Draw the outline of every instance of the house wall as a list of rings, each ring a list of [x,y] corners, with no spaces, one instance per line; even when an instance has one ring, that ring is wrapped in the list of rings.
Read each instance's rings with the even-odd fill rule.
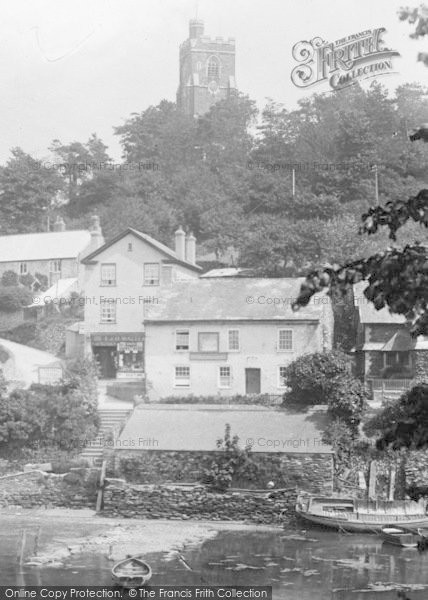
[[[146,323],[146,371],[148,394],[153,400],[168,396],[205,395],[219,394],[223,396],[246,393],[246,368],[257,368],[261,370],[261,393],[282,394],[285,388],[279,385],[278,367],[288,365],[300,355],[325,350],[326,338],[325,328],[317,322],[278,321],[272,322],[233,322],[220,321],[199,323]],[[198,351],[198,332],[219,332],[219,354],[209,359],[200,354],[196,361],[189,353]],[[293,351],[277,351],[278,330],[282,328],[293,329]],[[190,366],[190,387],[174,387],[175,366]],[[175,351],[176,329],[189,329],[189,351]],[[240,333],[240,351],[228,351],[228,329],[238,329]],[[219,384],[219,366],[230,366],[232,378],[230,388],[221,388]]]
[[[152,303],[157,303],[161,301],[161,285],[167,284],[165,271],[160,273],[160,285],[143,286],[143,263],[158,263],[162,266],[165,255],[133,235],[129,234],[106,249],[96,259],[96,264],[85,266],[84,288],[85,304],[84,328],[87,333],[106,332],[143,332],[143,326],[145,302]],[[116,263],[116,286],[101,286],[101,267],[103,263]],[[100,323],[100,308],[102,304],[108,302],[116,302],[116,323]],[[173,276],[171,284],[175,281],[199,276],[196,272],[181,265],[173,265]],[[128,250],[128,243],[132,243],[132,251]]]
[[[20,261],[0,262],[0,278],[4,272],[11,270],[20,275],[20,266],[22,262],[26,262],[27,266],[27,272],[34,276],[37,273],[41,273],[49,278],[50,274],[50,260],[29,260],[25,261]],[[68,259],[61,259],[61,278],[70,278],[78,276],[78,262],[76,258],[70,258]],[[51,260],[55,260],[54,256]]]

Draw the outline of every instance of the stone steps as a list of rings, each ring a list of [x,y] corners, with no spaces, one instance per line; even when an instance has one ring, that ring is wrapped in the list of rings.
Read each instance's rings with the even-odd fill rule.
[[[90,465],[96,466],[100,466],[102,462],[103,452],[105,448],[109,447],[109,443],[105,436],[112,431],[116,432],[129,417],[133,410],[119,409],[99,409],[100,426],[99,431],[96,437],[88,443],[79,456],[83,459],[87,460]]]

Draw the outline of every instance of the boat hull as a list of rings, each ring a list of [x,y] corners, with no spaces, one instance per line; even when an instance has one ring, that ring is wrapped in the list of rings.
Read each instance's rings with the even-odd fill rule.
[[[112,578],[114,583],[126,589],[134,589],[146,585],[151,578],[152,574],[150,566],[139,556],[134,556],[121,561],[113,566],[112,571]],[[132,572],[129,572],[130,565],[132,568]]]
[[[392,526],[388,527],[383,527],[381,530],[380,535],[384,542],[386,543],[405,548],[417,548],[419,543],[422,539],[420,535],[414,531],[406,530],[399,527]]]
[[[296,508],[296,512],[299,517],[311,523],[322,526],[338,530],[342,530],[350,532],[373,533],[379,533],[384,526],[385,528],[385,522],[366,521],[362,518],[354,521],[346,518],[342,519],[339,517],[331,517],[304,512]],[[401,519],[394,522],[395,525],[400,526],[414,528],[428,526],[428,517],[422,517],[419,519]]]

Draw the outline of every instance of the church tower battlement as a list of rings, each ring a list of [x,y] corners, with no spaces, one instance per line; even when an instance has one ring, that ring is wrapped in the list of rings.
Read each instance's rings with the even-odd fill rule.
[[[235,38],[225,39],[221,37],[211,38],[204,35],[204,24],[202,20],[194,19],[189,22],[189,38],[180,45],[179,60],[179,86],[177,94],[177,104],[183,111],[192,116],[200,116],[207,112],[211,106],[220,100],[227,98],[236,87],[235,78]]]

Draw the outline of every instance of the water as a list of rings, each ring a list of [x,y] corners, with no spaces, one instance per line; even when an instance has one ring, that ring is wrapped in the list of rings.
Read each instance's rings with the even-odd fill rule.
[[[386,545],[375,535],[352,535],[314,529],[304,532],[300,530],[280,531],[224,531],[201,545],[187,546],[182,554],[194,571],[188,571],[178,557],[162,553],[146,555],[154,573],[151,583],[155,585],[272,585],[274,598],[280,600],[367,600],[373,598],[384,600],[397,599],[397,589],[410,589],[408,595],[413,600],[419,600],[428,598],[428,554]],[[19,526],[0,530],[0,584],[10,585],[111,585],[111,562],[101,555],[74,555],[60,568],[40,568],[23,565],[21,573],[16,561],[16,550],[19,540]],[[52,539],[74,537],[75,524],[61,523],[44,532],[42,543]],[[105,530],[105,526],[91,523],[86,533],[99,533]],[[83,526],[78,535],[86,534]]]

